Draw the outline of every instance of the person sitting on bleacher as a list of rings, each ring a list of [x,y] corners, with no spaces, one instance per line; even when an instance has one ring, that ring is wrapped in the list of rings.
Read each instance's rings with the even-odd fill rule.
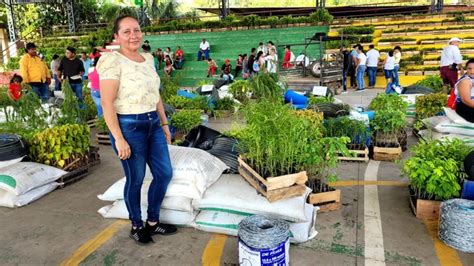
[[[211,75],[214,76],[216,72],[217,68],[217,64],[213,59],[209,58],[208,61],[208,68],[207,77],[209,78]]]
[[[285,48],[285,53],[282,66],[283,68],[288,69],[294,67],[295,56],[291,50],[291,48],[288,44]]]
[[[177,46],[177,51],[176,49],[175,56],[174,65],[175,69],[182,69],[184,62],[184,53],[180,46]]]
[[[474,59],[469,59],[466,64],[466,74],[460,78],[458,82],[455,84],[456,106],[456,113],[469,122],[474,123]]]
[[[204,37],[203,39],[199,46],[198,57],[198,61],[201,61],[202,59],[203,54],[205,58],[207,61],[209,58],[210,46],[209,41],[208,43]]]
[[[173,62],[170,57],[169,55],[166,55],[165,59],[165,63],[164,72],[166,75],[166,76],[170,76],[172,71],[174,70],[173,63]]]
[[[233,81],[234,77],[231,73],[232,73],[232,66],[229,59],[226,59],[224,64],[223,64],[221,68],[222,72],[221,76],[226,82],[228,84]]]

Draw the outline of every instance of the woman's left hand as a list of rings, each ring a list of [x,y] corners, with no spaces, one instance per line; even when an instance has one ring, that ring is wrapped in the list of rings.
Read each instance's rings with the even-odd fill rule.
[[[163,125],[165,126],[162,126],[165,137],[168,144],[171,144],[171,134],[169,128],[169,126],[167,125]]]

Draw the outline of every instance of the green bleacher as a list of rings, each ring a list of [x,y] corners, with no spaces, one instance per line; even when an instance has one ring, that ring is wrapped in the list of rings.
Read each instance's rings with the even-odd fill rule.
[[[151,35],[145,36],[145,40],[149,40],[153,52],[158,48],[171,47],[172,51],[175,51],[177,46],[181,46],[185,54],[185,63],[183,69],[174,71],[172,76],[176,77],[181,87],[189,87],[196,86],[199,81],[207,79],[207,62],[203,61],[197,61],[197,53],[199,45],[203,38],[207,39],[211,46],[210,57],[217,61],[219,70],[225,59],[229,58],[234,68],[238,54],[250,53],[250,49],[253,47],[257,48],[260,41],[266,44],[270,39],[277,47],[280,65],[283,58],[284,49],[281,45],[291,44],[304,43],[304,39],[313,36],[315,32],[328,32],[328,27],[324,26],[311,26],[309,27],[302,27],[263,29],[219,32],[190,33],[161,35]],[[307,50],[308,56],[312,58],[319,58],[320,49],[318,45],[310,45]],[[291,47],[296,57],[299,53],[304,51],[304,45],[295,45]],[[163,73],[161,69],[159,73],[161,77]]]

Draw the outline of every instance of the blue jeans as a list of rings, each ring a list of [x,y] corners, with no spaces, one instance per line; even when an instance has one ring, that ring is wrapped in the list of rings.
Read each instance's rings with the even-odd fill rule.
[[[375,85],[376,79],[377,67],[367,67],[368,76],[369,80],[369,86],[372,87]]]
[[[365,89],[364,72],[365,74],[366,66],[364,65],[360,65],[357,70],[356,80],[357,80],[358,89],[360,90]]]
[[[393,89],[392,85],[393,87],[393,83],[392,82],[388,82],[387,87],[386,85],[385,93],[388,94],[392,94],[397,92]]]
[[[57,91],[61,91],[61,83],[58,78],[57,74],[53,74],[53,78],[55,82],[55,85],[54,90]]]
[[[37,94],[40,99],[44,102],[46,102],[49,98],[49,90],[48,85],[47,83],[37,84],[34,85],[30,83],[31,88],[32,86],[32,91]]]
[[[81,83],[70,83],[71,88],[72,90],[75,94],[78,99],[78,100],[81,104],[83,101],[83,95],[82,90],[83,84]]]
[[[395,65],[393,72],[393,81],[391,81],[395,84],[393,85],[400,86],[399,81],[398,70],[399,72],[400,67],[399,65]]]
[[[96,106],[98,118],[102,118],[103,116],[103,112],[102,108],[101,103],[100,91],[98,90],[91,89],[91,96]]]
[[[150,168],[153,178],[148,191],[148,220],[154,222],[159,220],[159,212],[169,183],[172,177],[172,168],[167,143],[156,111],[152,112],[132,115],[118,115],[118,122],[124,138],[128,143],[131,149],[131,157],[121,161],[126,177],[126,181],[124,191],[124,198],[131,222],[132,226],[139,227],[143,225],[140,206],[141,198],[141,189],[145,175],[146,163]],[[111,143],[116,153],[115,140],[110,133]]]
[[[184,57],[183,59],[177,60],[174,61],[174,65],[175,69],[182,69],[182,68],[184,64]]]
[[[204,51],[200,50],[198,52],[198,60],[199,62],[202,58],[203,53],[205,58],[207,61],[209,58],[209,49],[208,49]]]

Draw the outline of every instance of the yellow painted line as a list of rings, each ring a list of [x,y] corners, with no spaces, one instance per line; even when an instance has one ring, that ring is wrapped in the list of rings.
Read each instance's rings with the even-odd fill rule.
[[[366,181],[360,180],[362,181],[354,180],[340,180],[342,181],[329,182],[330,187],[331,186],[337,187],[358,186],[376,185],[379,186],[397,186],[406,187],[410,184],[406,182],[396,181]]]
[[[228,237],[225,235],[217,234],[213,234],[212,233],[211,238],[207,244],[203,254],[202,257],[202,265],[205,266],[220,266],[221,257],[224,247],[226,241]]]
[[[428,231],[434,242],[434,246],[439,262],[441,266],[462,266],[462,263],[456,250],[444,244],[438,237],[438,221],[429,221],[425,220],[424,222],[426,226]]]
[[[111,238],[116,232],[129,223],[130,221],[120,220],[115,222],[96,235],[95,237],[89,240],[76,250],[70,257],[63,261],[60,265],[63,266],[78,265],[86,258]]]

